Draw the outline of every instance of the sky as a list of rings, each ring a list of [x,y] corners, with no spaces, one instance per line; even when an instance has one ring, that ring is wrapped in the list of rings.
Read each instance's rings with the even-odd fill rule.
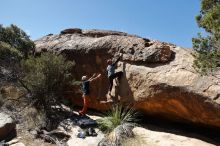
[[[57,34],[62,30],[68,28],[97,29],[114,30],[126,32],[130,34],[135,34],[142,37],[173,43],[179,46],[190,48],[192,47],[192,37],[196,37],[197,33],[203,31],[196,25],[195,16],[199,14],[200,6],[200,0],[0,0],[0,24],[7,26],[11,24],[15,24],[24,30],[34,40],[38,39],[41,37],[50,33]]]

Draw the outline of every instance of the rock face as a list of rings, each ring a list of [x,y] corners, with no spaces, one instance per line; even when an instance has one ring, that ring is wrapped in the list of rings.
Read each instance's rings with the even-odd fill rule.
[[[12,135],[13,135],[16,130],[15,131],[16,125],[15,123],[11,117],[4,113],[0,113],[0,140],[2,140]]]
[[[72,72],[76,79],[80,80],[82,75],[91,75],[98,72],[102,73],[102,78],[91,85],[91,97],[90,108],[94,108],[100,110],[107,109],[111,103],[100,102],[107,99],[108,85],[108,81],[106,73],[106,60],[112,57],[117,57],[119,53],[123,53],[123,58],[118,64],[118,70],[125,72],[119,87],[114,86],[113,91],[113,99],[118,99],[122,102],[133,104],[136,109],[143,111],[147,114],[161,116],[169,119],[215,127],[220,129],[220,79],[220,73],[216,71],[213,75],[205,76],[201,76],[193,69],[192,65],[194,59],[192,55],[193,51],[190,49],[186,49],[167,43],[147,39],[121,32],[112,31],[92,30],[68,29],[59,34],[46,36],[36,41],[36,52],[47,51],[61,52],[65,54],[69,60],[76,62]],[[82,105],[81,93],[74,88],[74,94],[67,95],[74,103]]]

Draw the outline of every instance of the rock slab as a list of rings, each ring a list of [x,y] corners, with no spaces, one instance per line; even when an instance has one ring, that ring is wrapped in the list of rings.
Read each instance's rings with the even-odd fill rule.
[[[104,110],[109,108],[112,103],[104,102],[109,98],[133,105],[137,109],[144,112],[146,114],[158,116],[181,122],[192,123],[199,125],[212,127],[220,129],[220,72],[218,71],[206,76],[202,76],[196,72],[192,66],[194,59],[192,49],[183,48],[169,43],[152,40],[134,35],[130,35],[126,33],[114,31],[97,30],[66,29],[61,34],[53,35],[49,35],[41,38],[35,41],[37,54],[43,51],[50,51],[62,53],[66,55],[68,59],[74,61],[75,65],[72,71],[72,75],[79,81],[82,75],[86,75],[90,76],[94,73],[102,73],[102,78],[91,85],[91,101],[89,107],[99,110]],[[106,69],[107,65],[106,60],[113,57],[117,58],[119,53],[123,53],[123,57],[118,64],[118,70],[125,72],[119,87],[114,85],[111,98],[107,96],[108,90],[108,81],[106,73]],[[73,93],[67,95],[75,104],[82,105],[81,93],[74,87],[72,87]]]

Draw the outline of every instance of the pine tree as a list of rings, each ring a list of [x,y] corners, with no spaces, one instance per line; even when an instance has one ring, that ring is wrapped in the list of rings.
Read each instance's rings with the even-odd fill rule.
[[[203,36],[199,33],[197,37],[192,39],[193,44],[193,48],[196,52],[195,57],[194,66],[197,71],[203,74],[206,74],[211,71],[217,67],[220,67],[220,0],[201,0],[201,8],[200,13],[196,18],[198,25],[202,28],[207,32],[205,36]]]

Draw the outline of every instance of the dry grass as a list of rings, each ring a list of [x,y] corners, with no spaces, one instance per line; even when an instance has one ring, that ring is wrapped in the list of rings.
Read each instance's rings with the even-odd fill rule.
[[[20,137],[19,141],[26,145],[27,146],[57,146],[54,144],[48,143],[46,142],[42,139],[37,139],[27,131],[25,131],[21,133],[18,133],[18,137]]]
[[[24,121],[23,125],[27,128],[25,129],[32,129],[36,127],[39,127],[46,124],[43,122],[47,121],[45,119],[45,114],[41,112],[40,112],[33,107],[29,107],[29,108],[23,110],[22,112],[23,116],[22,116]]]
[[[156,146],[154,144],[148,141],[146,141],[146,138],[139,135],[134,135],[134,137],[132,137],[123,141],[122,144],[122,146]]]

